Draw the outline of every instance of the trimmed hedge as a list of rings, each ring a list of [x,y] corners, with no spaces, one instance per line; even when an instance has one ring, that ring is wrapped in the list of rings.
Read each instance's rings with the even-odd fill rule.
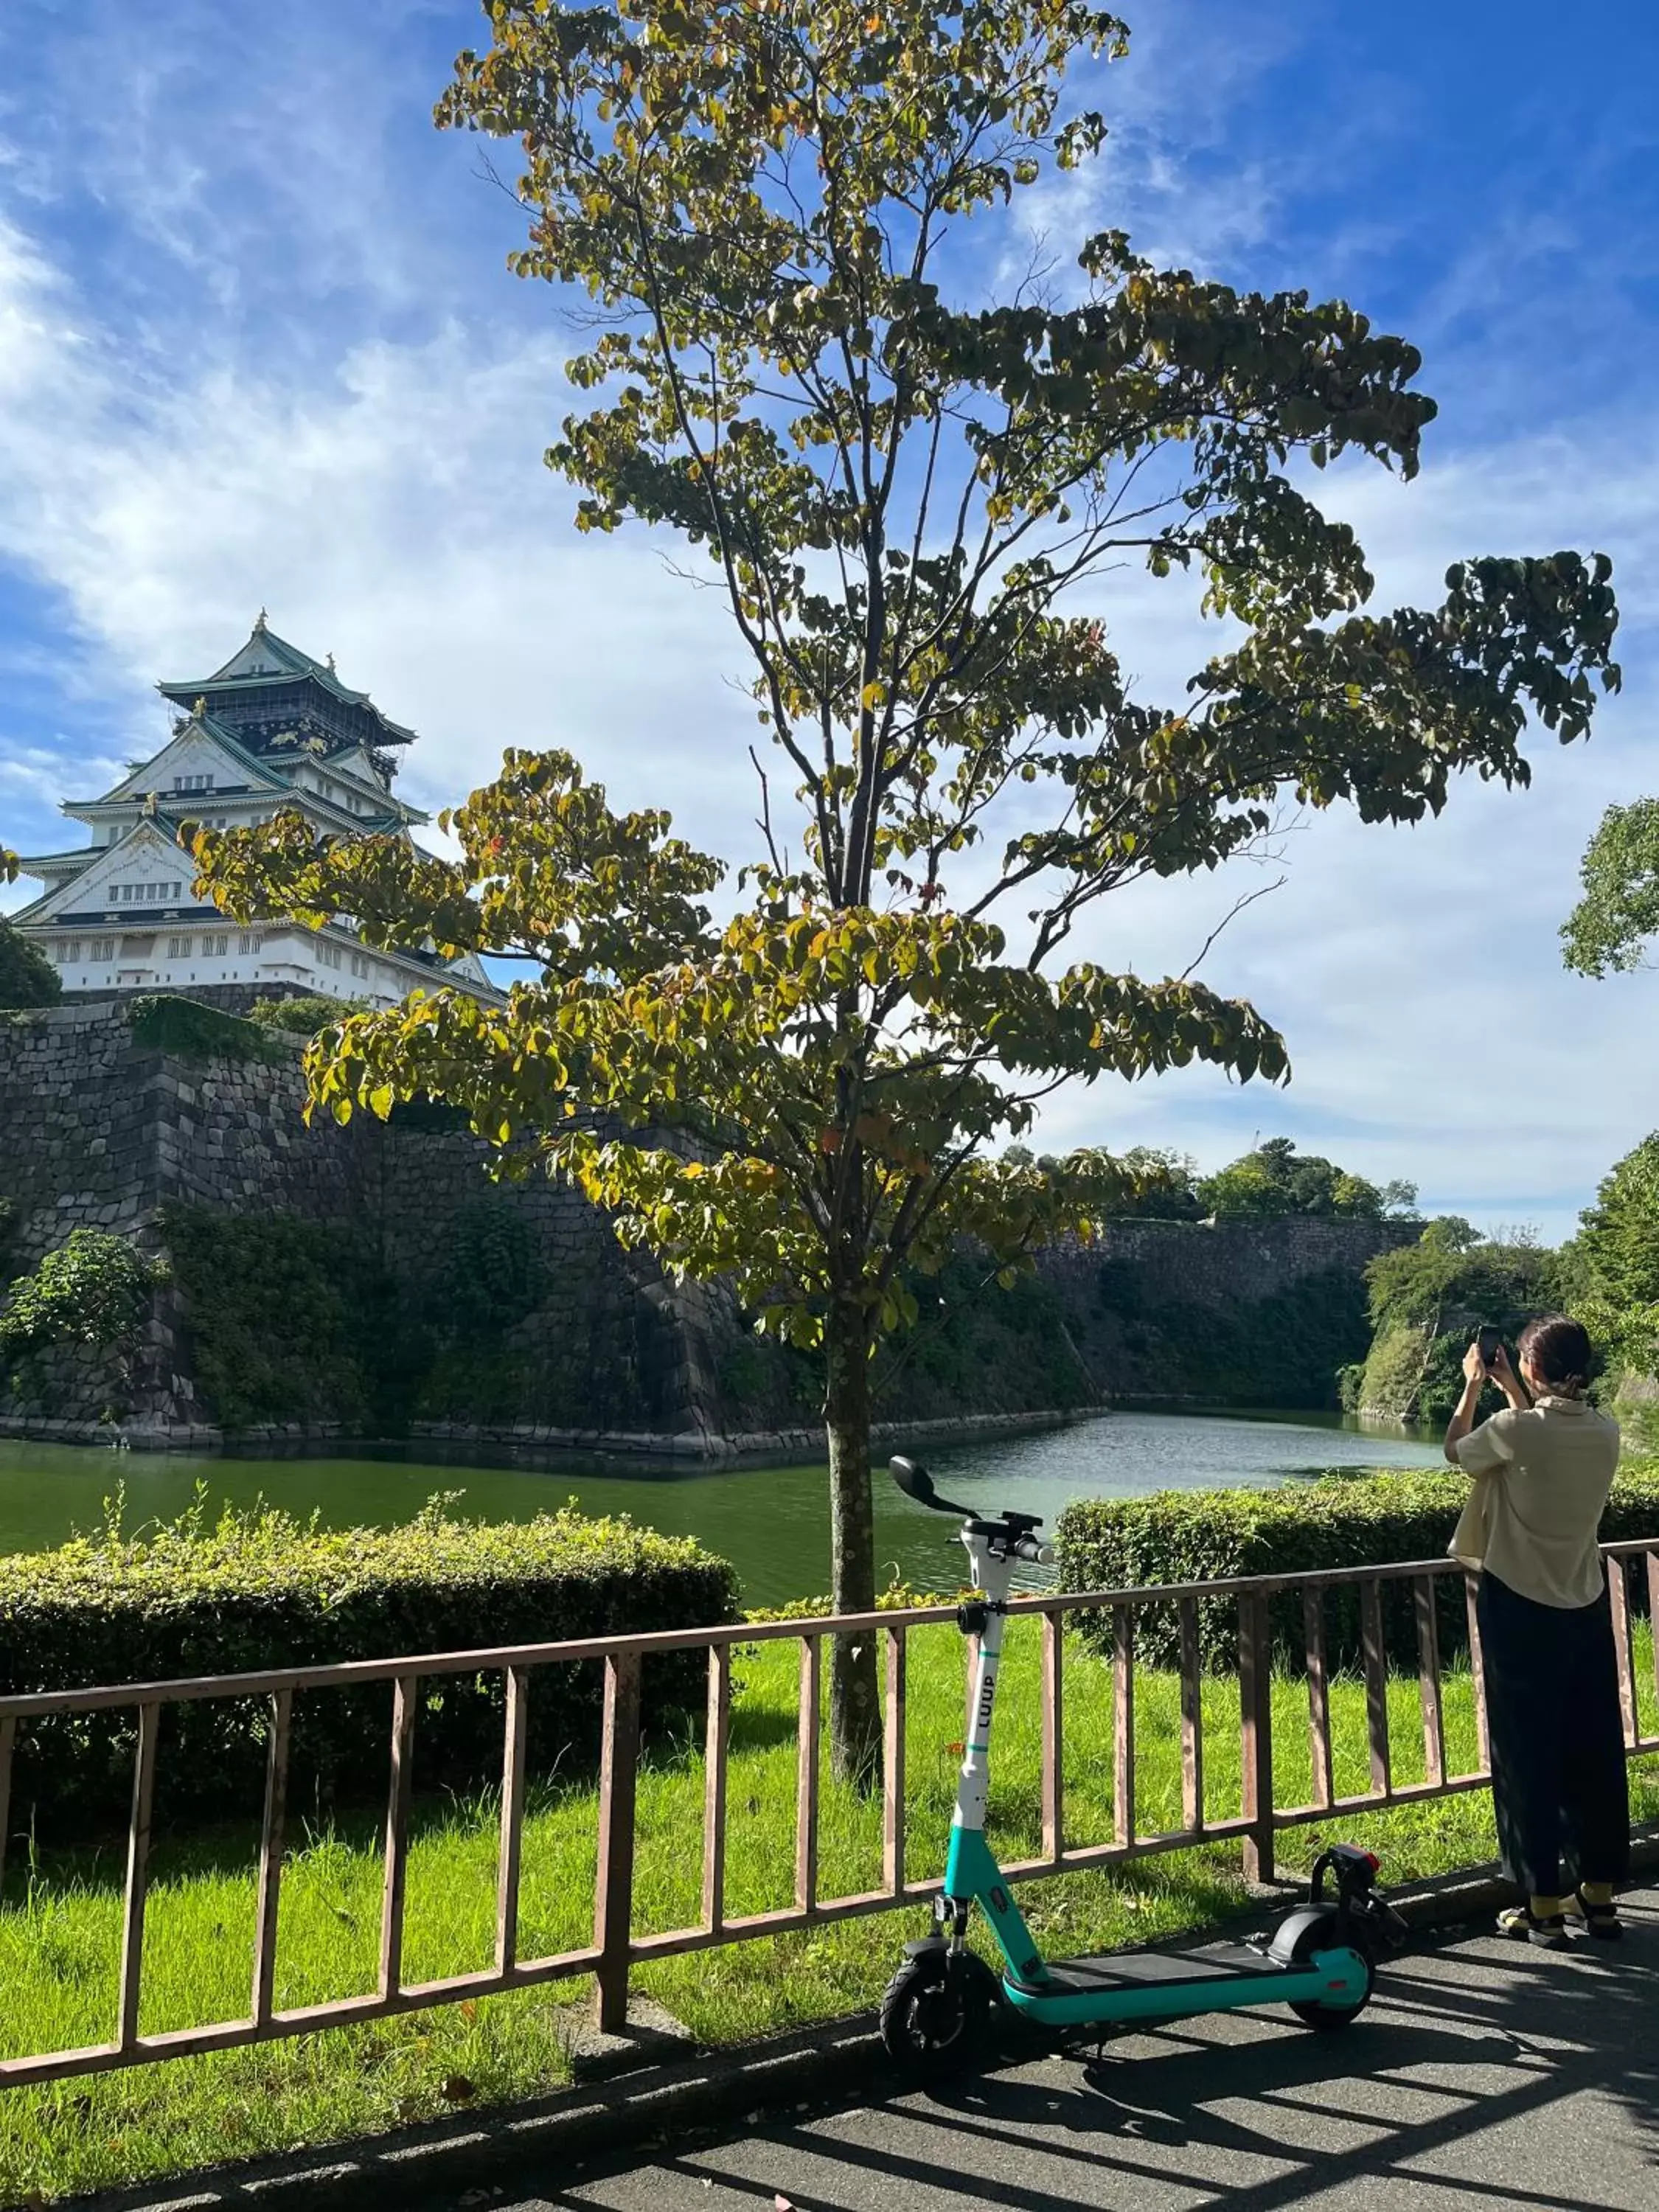
[[[1438,1559],[1443,1556],[1468,1491],[1468,1479],[1450,1470],[1328,1476],[1311,1484],[1274,1488],[1161,1492],[1127,1500],[1076,1500],[1059,1517],[1054,1540],[1061,1587],[1072,1591],[1117,1589]],[[1638,1462],[1621,1471],[1604,1518],[1601,1536],[1607,1541],[1659,1535],[1659,1466]],[[1328,1654],[1333,1666],[1358,1666],[1362,1656],[1358,1587],[1329,1590],[1325,1608]],[[1207,1665],[1231,1669],[1237,1662],[1237,1604],[1230,1597],[1200,1604],[1200,1646]],[[1418,1654],[1414,1612],[1408,1586],[1384,1586],[1384,1632],[1392,1662],[1414,1670]],[[1178,1664],[1178,1624],[1173,1607],[1141,1611],[1137,1622],[1137,1653],[1150,1665]],[[1305,1646],[1300,1592],[1270,1601],[1275,1661],[1301,1666]],[[1462,1580],[1451,1576],[1437,1585],[1442,1653],[1450,1656],[1468,1649],[1467,1620]],[[1110,1622],[1088,1613],[1079,1618],[1079,1633],[1103,1648],[1110,1635]]]
[[[734,1570],[689,1540],[665,1538],[621,1519],[586,1519],[569,1509],[514,1526],[459,1522],[435,1500],[411,1523],[389,1529],[326,1530],[270,1510],[209,1519],[198,1504],[175,1523],[125,1538],[115,1527],[40,1555],[0,1558],[0,1689],[12,1693],[704,1626],[737,1618]],[[130,1711],[46,1719],[19,1731],[10,1826],[67,1841],[125,1820],[137,1717]],[[269,1711],[264,1700],[208,1700],[167,1708],[158,1750],[157,1820],[247,1817],[261,1805]],[[382,1798],[388,1772],[391,1686],[325,1691],[295,1700],[289,1801],[296,1822],[341,1802]],[[419,1790],[475,1791],[500,1781],[504,1681],[494,1674],[424,1679],[415,1734],[415,1781]],[[599,1736],[603,1668],[597,1662],[544,1668],[532,1679],[527,1748],[532,1775],[591,1766]],[[651,1656],[643,1671],[645,1724],[659,1727],[700,1704],[706,1692],[707,1659],[696,1651]]]

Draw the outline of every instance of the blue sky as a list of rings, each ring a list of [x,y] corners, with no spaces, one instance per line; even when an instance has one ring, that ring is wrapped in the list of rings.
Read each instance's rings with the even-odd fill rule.
[[[538,464],[564,406],[559,366],[572,349],[550,295],[505,273],[520,219],[479,171],[477,143],[434,132],[428,114],[456,48],[483,33],[468,0],[9,0],[0,13],[0,829],[36,851],[80,841],[55,802],[101,787],[165,730],[152,681],[206,672],[240,641],[256,609],[422,732],[404,788],[434,808],[486,777],[504,744],[568,744],[627,802],[671,804],[690,836],[742,858],[751,815],[738,659],[715,599],[677,581],[643,539],[580,540],[568,526],[571,492]],[[1432,1206],[1563,1235],[1613,1159],[1659,1121],[1659,983],[1643,975],[1594,986],[1561,973],[1556,942],[1584,842],[1607,802],[1659,787],[1652,730],[1659,622],[1659,10],[1631,0],[1586,0],[1571,16],[1529,0],[1354,9],[1328,0],[1152,0],[1133,15],[1134,53],[1105,81],[1111,148],[1063,216],[1123,224],[1143,252],[1246,285],[1343,294],[1419,345],[1441,411],[1415,486],[1345,471],[1324,490],[1359,526],[1385,600],[1437,597],[1446,562],[1464,554],[1601,547],[1618,562],[1626,686],[1588,747],[1540,744],[1529,794],[1462,787],[1441,823],[1388,832],[1336,815],[1295,829],[1284,886],[1236,921],[1206,963],[1210,981],[1253,997],[1287,1034],[1296,1077],[1279,1095],[1193,1071],[1160,1084],[1068,1093],[1044,1124],[1051,1142],[1176,1142],[1212,1165],[1279,1129],[1376,1176],[1410,1176]],[[1249,876],[1138,890],[1101,917],[1085,951],[1146,973],[1182,969]],[[1110,611],[1122,657],[1166,693],[1207,648],[1183,603],[1134,588]]]

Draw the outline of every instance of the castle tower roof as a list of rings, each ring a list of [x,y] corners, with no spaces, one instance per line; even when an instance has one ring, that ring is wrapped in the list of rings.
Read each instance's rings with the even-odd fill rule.
[[[391,720],[365,692],[346,686],[334,669],[331,655],[320,663],[270,629],[263,608],[245,643],[210,677],[160,683],[161,696],[191,713],[204,708],[223,726],[232,731],[252,752],[265,753],[319,739],[328,751],[355,747],[394,748],[415,742],[416,732]]]

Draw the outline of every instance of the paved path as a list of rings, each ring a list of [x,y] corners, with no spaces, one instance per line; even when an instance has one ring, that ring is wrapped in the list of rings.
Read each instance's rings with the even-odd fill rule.
[[[933,2096],[760,2128],[738,2140],[557,2185],[538,2197],[472,2194],[464,2202],[504,2212],[582,2207],[599,2212],[770,2212],[778,2197],[804,2212],[965,2212],[979,2204],[1033,2212],[1080,2206],[1137,2212],[1183,2212],[1224,2201],[1228,2212],[1495,2212],[1498,2207],[1659,2212],[1659,1891],[1627,1899],[1628,1935],[1618,1950],[1577,1943],[1569,1955],[1540,1953],[1485,1936],[1407,1956],[1390,1969],[1368,2014],[1343,2035],[1316,2037],[1272,2010],[1215,2018],[1111,2044],[1105,2057],[1048,2058]]]

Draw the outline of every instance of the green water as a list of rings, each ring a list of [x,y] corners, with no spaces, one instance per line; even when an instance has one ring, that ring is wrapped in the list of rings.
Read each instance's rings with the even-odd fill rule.
[[[104,1500],[124,1486],[127,1528],[179,1513],[202,1481],[214,1506],[265,1500],[301,1516],[316,1510],[327,1526],[388,1525],[410,1517],[434,1492],[462,1492],[458,1513],[489,1520],[524,1520],[571,1500],[590,1513],[625,1514],[665,1534],[693,1535],[737,1565],[748,1604],[779,1607],[825,1591],[830,1580],[826,1475],[820,1466],[653,1474],[416,1463],[396,1459],[200,1458],[0,1442],[0,1553],[46,1549],[102,1521]],[[981,1511],[1007,1506],[1043,1516],[1048,1524],[1073,1498],[1306,1480],[1332,1467],[1436,1465],[1438,1446],[1397,1433],[1376,1433],[1308,1413],[1246,1418],[1121,1412],[1055,1432],[927,1454],[927,1463],[946,1493]],[[876,1522],[879,1579],[895,1575],[919,1587],[956,1587],[962,1558],[949,1517],[927,1511],[878,1478]]]

